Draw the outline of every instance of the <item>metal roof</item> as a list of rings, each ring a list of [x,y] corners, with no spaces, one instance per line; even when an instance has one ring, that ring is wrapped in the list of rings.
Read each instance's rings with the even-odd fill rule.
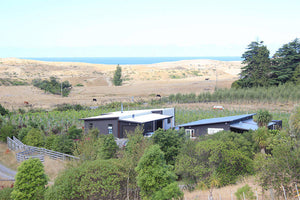
[[[249,119],[247,120],[241,121],[237,123],[231,124],[230,127],[233,128],[244,130],[248,130],[246,131],[253,130],[257,130],[258,128],[258,126],[256,122],[255,123],[253,119]],[[277,124],[274,122],[270,122],[268,125],[269,126]]]
[[[149,114],[138,116],[134,116],[134,115],[131,117],[130,118],[120,119],[120,121],[123,121],[137,123],[143,123],[159,120],[170,118],[172,118],[172,116],[166,115],[157,114],[153,113],[155,114]]]
[[[103,119],[118,118],[122,119],[123,118],[127,118],[132,116],[133,115],[140,115],[145,114],[152,113],[152,111],[159,111],[164,109],[146,109],[144,110],[139,110],[123,111],[124,112],[120,111],[112,112],[104,114],[97,116],[90,117],[86,118],[82,118],[81,120],[90,120]]]
[[[190,126],[194,126],[208,124],[222,123],[235,121],[236,120],[241,120],[245,118],[250,117],[256,114],[254,112],[253,114],[249,114],[233,116],[224,117],[216,118],[204,119],[188,123],[179,125],[177,126],[181,127]]]
[[[90,117],[86,118],[82,118],[81,120],[91,120],[112,119],[117,118],[121,120],[128,118],[132,118],[132,116],[138,117],[139,116],[151,114],[155,111],[163,111],[167,109],[168,108],[163,108],[159,109],[150,109],[138,110],[124,111],[120,111],[112,112],[104,114],[97,116]]]

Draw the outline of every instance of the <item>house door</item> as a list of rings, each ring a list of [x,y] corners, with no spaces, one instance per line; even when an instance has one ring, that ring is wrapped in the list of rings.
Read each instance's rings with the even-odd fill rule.
[[[159,120],[157,121],[156,122],[156,126],[155,130],[159,129],[160,127],[162,130],[163,126],[163,120]]]

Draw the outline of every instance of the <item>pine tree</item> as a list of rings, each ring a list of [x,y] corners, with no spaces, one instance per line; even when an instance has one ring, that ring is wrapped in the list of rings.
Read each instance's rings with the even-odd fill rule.
[[[300,85],[300,63],[299,63],[294,72],[293,75],[292,79],[291,79],[293,83],[297,84],[295,85]]]
[[[273,57],[272,74],[272,79],[276,80],[275,81],[275,84],[280,84],[285,83],[290,81],[294,81],[293,76],[295,76],[295,71],[297,67],[300,63],[300,43],[299,39],[296,39],[291,42],[287,44],[285,44],[280,48],[278,50],[274,55]]]
[[[266,46],[264,46],[262,41],[260,42],[251,42],[248,46],[247,50],[242,56],[243,60],[244,59],[242,63],[245,64],[240,75],[242,76],[242,78],[239,82],[240,87],[249,87],[268,86],[269,84],[268,77],[269,79],[270,68],[270,64],[271,66],[269,55],[269,51]]]
[[[120,66],[118,65],[120,64],[118,64],[115,71],[113,79],[113,84],[116,86],[121,86],[122,84],[122,77],[121,79],[122,74],[122,70]]]

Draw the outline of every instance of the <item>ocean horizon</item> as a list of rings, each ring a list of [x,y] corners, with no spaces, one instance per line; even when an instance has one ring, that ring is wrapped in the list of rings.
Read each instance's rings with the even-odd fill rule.
[[[83,63],[100,64],[110,64],[114,65],[121,64],[119,65],[140,64],[152,64],[164,62],[171,62],[185,60],[207,59],[213,60],[224,61],[242,61],[242,57],[233,56],[231,57],[227,56],[221,57],[223,56],[219,57],[19,57],[22,59],[26,59],[42,61],[57,62],[79,62]]]

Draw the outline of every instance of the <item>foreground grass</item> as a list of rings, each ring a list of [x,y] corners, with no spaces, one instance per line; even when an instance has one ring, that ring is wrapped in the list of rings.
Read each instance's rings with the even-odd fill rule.
[[[248,178],[243,178],[235,184],[229,185],[224,187],[218,188],[213,189],[213,199],[232,200],[236,200],[236,198],[234,194],[237,190],[247,184],[249,185],[254,193],[255,195],[257,191],[259,199],[262,199],[262,192],[260,187],[256,184],[255,179],[254,177],[246,177]],[[209,190],[208,189],[204,190],[200,190],[195,189],[197,190],[191,192],[187,191],[184,191],[184,199],[187,200],[204,199],[208,199],[209,194]],[[265,191],[264,197],[267,198],[270,196]]]

